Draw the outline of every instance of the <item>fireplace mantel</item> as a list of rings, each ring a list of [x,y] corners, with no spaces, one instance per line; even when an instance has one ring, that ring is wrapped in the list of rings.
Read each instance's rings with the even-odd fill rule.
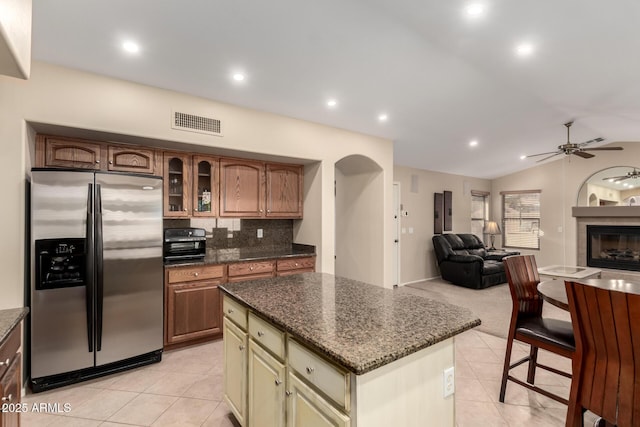
[[[587,217],[592,218],[611,218],[640,217],[640,206],[595,206],[591,207],[572,207],[572,217],[583,218]]]

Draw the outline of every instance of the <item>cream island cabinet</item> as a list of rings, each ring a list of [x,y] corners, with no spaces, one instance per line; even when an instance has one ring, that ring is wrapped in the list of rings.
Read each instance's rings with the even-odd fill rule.
[[[454,396],[443,396],[443,372],[454,365],[454,336],[479,324],[479,319],[466,309],[420,297],[402,289],[390,290],[322,273],[304,273],[296,275],[276,277],[222,285],[224,322],[224,399],[241,426],[330,427],[424,426],[427,419],[431,425],[454,426]]]

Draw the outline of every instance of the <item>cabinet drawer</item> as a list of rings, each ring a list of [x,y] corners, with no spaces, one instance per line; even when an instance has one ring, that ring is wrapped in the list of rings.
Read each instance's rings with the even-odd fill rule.
[[[168,273],[168,284],[210,279],[219,278],[224,277],[224,265],[211,265],[209,266],[200,266],[194,267],[194,266],[179,268],[171,268],[167,269]]]
[[[249,313],[248,328],[251,338],[265,347],[281,360],[284,360],[285,354],[285,341],[284,332],[266,322],[252,313]]]
[[[260,261],[258,262],[247,262],[231,264],[228,267],[228,273],[229,277],[258,274],[259,273],[268,273],[274,271],[274,261]]]
[[[307,269],[315,267],[315,257],[306,257],[304,258],[282,259],[277,261],[277,271],[286,271],[298,269]]]
[[[11,362],[18,352],[21,344],[21,326],[19,325],[11,332],[4,342],[0,348],[0,378],[5,373],[11,363]]]
[[[327,361],[323,359],[292,339],[288,339],[288,352],[289,364],[300,376],[320,390],[328,397],[346,411],[350,411],[350,374]]]
[[[238,303],[227,296],[224,296],[223,303],[223,314],[234,322],[244,330],[248,329],[247,328],[247,309]]]

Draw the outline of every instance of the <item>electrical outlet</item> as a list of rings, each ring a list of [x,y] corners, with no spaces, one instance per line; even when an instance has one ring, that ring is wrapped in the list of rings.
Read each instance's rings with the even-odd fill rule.
[[[261,239],[262,237],[263,239],[263,229],[257,229],[257,238]]]
[[[447,397],[453,395],[455,391],[455,383],[454,366],[444,370],[443,375],[443,397]]]

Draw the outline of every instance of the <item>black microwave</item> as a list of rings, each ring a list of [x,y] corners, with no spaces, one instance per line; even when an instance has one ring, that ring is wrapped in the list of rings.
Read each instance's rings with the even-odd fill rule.
[[[200,260],[204,258],[206,253],[206,241],[205,230],[200,228],[170,228],[164,230],[164,239],[163,250],[165,262],[181,261],[186,260]]]

